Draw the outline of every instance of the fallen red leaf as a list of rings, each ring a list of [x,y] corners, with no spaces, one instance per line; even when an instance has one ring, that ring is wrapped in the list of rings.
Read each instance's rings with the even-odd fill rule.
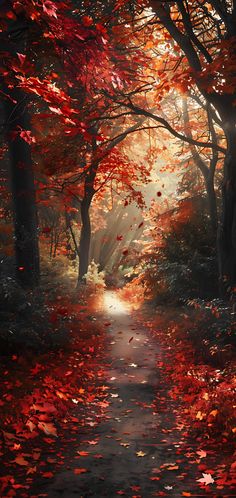
[[[42,477],[47,478],[52,478],[53,477],[53,473],[51,472],[46,472],[42,474]]]
[[[22,455],[20,455],[16,457],[14,461],[15,462],[19,465],[24,466],[28,466],[29,464],[30,463],[26,460],[25,459]]]
[[[74,470],[74,474],[79,475],[83,473],[89,472],[88,471],[88,470],[84,468],[77,468],[75,469]]]

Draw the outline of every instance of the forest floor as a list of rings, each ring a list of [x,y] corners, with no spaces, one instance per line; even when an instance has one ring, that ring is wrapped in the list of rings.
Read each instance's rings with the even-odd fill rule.
[[[172,388],[170,372],[175,373],[181,358],[154,333],[149,310],[144,317],[138,312],[132,313],[116,292],[106,290],[104,298],[105,310],[90,323],[92,329],[99,320],[105,333],[97,346],[89,345],[87,350],[74,351],[58,357],[54,375],[64,363],[63,380],[53,377],[62,384],[56,386],[56,393],[62,403],[69,395],[64,380],[77,375],[74,385],[80,393],[64,411],[60,426],[55,423],[57,406],[49,397],[53,374],[52,370],[43,378],[47,385],[37,405],[30,400],[31,410],[26,416],[32,438],[24,440],[25,434],[22,427],[5,430],[2,456],[9,461],[2,467],[2,491],[1,498],[10,496],[62,498],[113,497],[123,495],[132,498],[146,498],[154,496],[197,497],[207,496],[217,498],[235,495],[235,466],[232,462],[232,448],[216,439],[210,441],[192,433],[185,419],[182,396],[178,393],[174,396],[169,395]],[[33,375],[37,377],[41,371],[39,359],[33,369]],[[84,362],[80,360],[87,355],[87,371],[83,372]],[[34,434],[37,425],[41,430],[40,435]],[[39,390],[36,377],[36,397]],[[199,419],[205,415],[199,410]],[[92,357],[95,348],[96,362]],[[167,364],[167,376],[164,368]]]

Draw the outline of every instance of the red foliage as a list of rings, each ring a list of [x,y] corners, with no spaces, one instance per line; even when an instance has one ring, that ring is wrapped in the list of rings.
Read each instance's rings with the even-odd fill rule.
[[[55,466],[62,464],[61,454],[64,432],[77,433],[78,427],[84,431],[92,425],[96,427],[101,417],[104,409],[108,404],[106,400],[106,386],[97,386],[97,378],[103,379],[103,368],[101,364],[102,352],[104,348],[104,333],[99,327],[91,324],[85,307],[77,304],[72,305],[68,300],[63,306],[57,305],[53,306],[53,320],[67,317],[66,325],[70,328],[69,341],[66,349],[41,355],[35,358],[31,356],[13,355],[10,361],[2,361],[1,368],[1,426],[2,439],[0,449],[3,463],[1,472],[3,476],[0,480],[0,496],[15,496],[15,489],[28,490],[34,479],[34,475],[39,474],[45,478],[53,478]],[[47,446],[50,447],[50,457],[45,459],[44,454]],[[60,448],[56,445],[59,437]],[[75,469],[81,471],[85,469]]]
[[[163,361],[158,361],[157,366],[160,371],[163,384],[170,386],[168,393],[170,397],[170,403],[174,403],[174,407],[176,418],[175,427],[182,433],[183,437],[190,433],[196,438],[197,444],[200,449],[197,453],[200,459],[207,457],[207,464],[199,464],[199,469],[204,471],[214,464],[214,470],[215,480],[218,487],[222,485],[233,489],[236,482],[234,467],[234,457],[233,453],[236,429],[236,423],[234,407],[235,401],[235,377],[229,363],[221,370],[205,363],[197,356],[193,345],[188,341],[188,328],[196,326],[196,320],[202,320],[201,313],[195,313],[194,316],[183,314],[176,320],[175,311],[172,319],[165,313],[158,312],[154,319],[144,322],[150,329],[153,336],[158,338],[161,343],[165,353]],[[222,454],[229,456],[222,462],[220,448],[222,448]],[[158,411],[160,409],[160,400],[158,396],[156,402]],[[203,478],[198,480],[200,484],[204,484],[204,473]]]

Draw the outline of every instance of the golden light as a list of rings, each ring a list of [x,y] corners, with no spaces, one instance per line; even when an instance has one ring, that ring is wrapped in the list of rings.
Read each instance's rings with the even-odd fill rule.
[[[124,315],[128,313],[128,308],[129,310],[128,304],[127,304],[119,298],[115,292],[111,291],[106,291],[104,295],[104,307],[107,312],[111,315]]]

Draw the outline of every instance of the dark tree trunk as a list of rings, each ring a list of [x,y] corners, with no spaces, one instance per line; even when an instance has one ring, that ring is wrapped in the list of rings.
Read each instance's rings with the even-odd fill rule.
[[[227,149],[227,153],[225,158],[224,171],[224,181],[222,189],[222,210],[221,221],[219,226],[218,235],[219,270],[221,286],[221,290],[225,290],[229,287],[235,287],[236,283],[236,130],[235,125],[233,122],[232,125],[226,127]]]
[[[210,160],[210,165],[208,165],[199,153],[196,147],[190,144],[190,148],[193,160],[195,164],[203,176],[207,195],[208,204],[208,208],[212,229],[215,235],[217,231],[218,222],[217,207],[215,190],[214,185],[215,169],[217,164],[218,158],[218,154],[216,151],[212,151],[212,156]],[[183,117],[185,128],[185,134],[191,138],[193,138],[192,131],[190,124],[190,120],[188,106],[188,99],[185,95],[182,100],[183,104]],[[208,111],[208,119],[209,129],[211,133],[212,137],[212,141],[217,145],[217,139],[210,111]]]
[[[74,246],[76,254],[79,258],[79,248],[76,239],[71,223],[71,221],[69,213],[65,210],[65,216],[66,226],[69,233],[73,241]]]
[[[18,136],[14,140],[11,135],[19,126],[28,131],[30,127],[27,111],[25,109],[24,96],[20,91],[15,91],[10,93],[18,103],[17,110],[15,105],[10,102],[5,102],[5,113],[7,124],[8,141],[10,160],[10,170],[14,217],[15,239],[16,275],[21,285],[28,287],[33,287],[37,285],[39,281],[39,267],[38,228],[36,207],[34,177],[30,145]]]
[[[89,260],[89,255],[91,236],[91,226],[89,210],[92,199],[85,197],[81,203],[81,231],[79,249],[79,283],[85,282],[85,276],[88,270]]]
[[[27,108],[27,99],[25,94],[15,86],[11,89],[5,81],[1,81],[2,90],[8,96],[4,98],[3,105],[5,120],[5,131],[9,147],[10,165],[10,172],[12,193],[15,237],[15,247],[16,275],[19,282],[22,286],[32,288],[38,284],[40,275],[39,266],[38,229],[33,166],[31,152],[31,145],[18,135],[21,130],[31,131],[29,115]],[[9,28],[9,32],[5,34],[2,48],[11,56],[16,57],[18,53],[25,53],[27,42],[27,33],[28,29],[27,22],[20,17],[12,22]]]
[[[216,195],[214,185],[214,176],[209,175],[205,180],[206,189],[207,193],[208,206],[210,218],[212,229],[214,234],[216,234],[217,230],[218,222],[218,217],[217,208]]]
[[[99,160],[93,160],[88,171],[85,179],[84,192],[84,196],[82,200],[80,208],[81,218],[81,231],[79,247],[79,267],[78,286],[82,283],[86,283],[85,276],[88,270],[89,260],[89,256],[91,236],[91,229],[90,214],[89,212],[92,200],[95,193],[94,184],[99,165]],[[92,145],[92,150],[94,154],[96,150],[96,140],[94,137]]]

